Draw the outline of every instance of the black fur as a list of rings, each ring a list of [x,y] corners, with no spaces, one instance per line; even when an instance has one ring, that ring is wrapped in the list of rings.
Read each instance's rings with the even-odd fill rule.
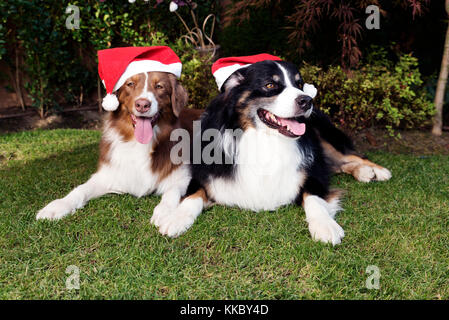
[[[324,113],[319,110],[314,110],[311,116],[308,120],[308,122],[313,129],[319,134],[321,138],[330,144],[338,151],[344,154],[351,154],[355,153],[353,144],[350,138],[340,130],[335,127],[330,120]]]
[[[284,62],[263,61],[237,71],[224,83],[221,93],[210,103],[201,119],[201,135],[206,129],[213,128],[218,130],[227,129],[244,129],[240,120],[242,110],[247,107],[248,102],[259,97],[274,97],[283,91],[285,82],[284,75],[276,64],[281,64],[288,72],[290,82],[302,90],[304,83],[296,67],[292,64]],[[314,160],[304,163],[303,169],[307,175],[304,184],[298,187],[298,196],[295,202],[300,205],[302,201],[302,196],[304,192],[324,198],[329,194],[329,189],[331,170],[329,163],[326,159],[320,142],[320,138],[328,142],[337,150],[345,154],[353,152],[354,148],[350,139],[333,125],[325,114],[315,109],[310,118],[298,117],[297,121],[306,123],[306,132],[297,141],[297,147],[301,150],[305,157]],[[188,189],[188,194],[194,193],[199,187],[207,185],[209,179],[220,177],[232,178],[236,164],[226,164],[225,153],[221,151],[222,164],[191,164],[192,180]],[[264,82],[268,78],[272,79],[275,74],[280,80],[272,91],[263,91]],[[201,142],[202,149],[211,142]],[[299,75],[299,80],[295,79],[295,75]],[[244,101],[240,100],[245,97]]]

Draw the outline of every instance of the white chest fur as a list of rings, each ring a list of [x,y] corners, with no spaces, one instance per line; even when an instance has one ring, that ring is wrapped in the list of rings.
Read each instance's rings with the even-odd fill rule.
[[[271,129],[263,130],[248,129],[241,137],[237,149],[236,159],[237,165],[236,171],[232,177],[214,179],[210,182],[208,191],[218,204],[232,205],[251,210],[274,210],[280,206],[290,203],[294,201],[305,178],[299,170],[303,157],[297,147],[295,140],[282,137]]]
[[[157,180],[157,176],[150,171],[151,162],[150,153],[152,149],[152,143],[146,144],[142,144],[134,140],[124,142],[120,135],[112,128],[108,128],[104,133],[104,137],[110,144],[108,156],[108,162],[102,165],[98,173],[107,180],[111,190],[117,193],[129,193],[136,196],[142,196],[153,192],[155,188]]]

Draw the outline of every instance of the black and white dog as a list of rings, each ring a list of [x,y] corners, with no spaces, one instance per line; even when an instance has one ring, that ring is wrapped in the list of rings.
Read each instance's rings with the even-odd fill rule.
[[[343,228],[335,221],[335,214],[340,210],[339,201],[340,192],[329,189],[331,172],[343,172],[351,174],[359,181],[388,180],[391,176],[390,171],[356,155],[351,141],[344,133],[333,126],[328,118],[313,106],[312,98],[304,92],[304,82],[297,68],[292,64],[282,61],[261,61],[235,71],[224,83],[219,94],[210,104],[201,117],[201,135],[213,128],[222,134],[216,143],[219,161],[207,164],[203,158],[200,164],[191,164],[192,178],[187,195],[172,213],[166,215],[156,224],[162,234],[175,237],[185,232],[193,223],[204,207],[214,203],[258,211],[263,210],[275,210],[281,206],[293,203],[303,206],[312,238],[326,243],[339,244],[344,236]],[[202,149],[209,143],[203,140]]]

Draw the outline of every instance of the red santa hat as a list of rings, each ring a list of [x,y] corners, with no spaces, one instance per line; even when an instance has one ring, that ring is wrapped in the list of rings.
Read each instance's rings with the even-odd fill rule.
[[[219,90],[221,90],[221,88],[224,83],[236,70],[247,67],[251,64],[267,60],[278,61],[283,61],[279,57],[264,53],[250,56],[234,57],[229,57],[218,59],[212,66],[212,72],[214,76]],[[311,84],[305,83],[302,90],[305,94],[310,96],[311,98],[315,97],[317,93],[317,89]]]
[[[146,72],[157,71],[171,73],[179,78],[182,70],[182,64],[179,58],[172,49],[166,46],[155,46],[153,47],[123,47],[101,50],[98,51],[98,69],[99,75],[106,89],[107,93],[103,100],[102,105],[105,110],[109,111],[113,111],[117,109],[119,105],[119,101],[114,93],[125,83],[126,79],[139,73]]]
[[[219,91],[225,82],[236,70],[247,67],[252,64],[258,62],[269,60],[278,61],[283,60],[276,56],[268,54],[262,53],[264,54],[250,55],[252,56],[230,57],[222,58],[217,60],[212,66],[212,73],[215,78]]]

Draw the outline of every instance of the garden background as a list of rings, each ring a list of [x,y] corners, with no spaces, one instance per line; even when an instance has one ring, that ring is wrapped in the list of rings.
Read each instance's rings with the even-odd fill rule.
[[[408,298],[447,299],[449,284],[449,174],[449,94],[446,89],[443,110],[443,134],[438,137],[430,135],[437,79],[440,69],[448,21],[443,1],[395,0],[345,1],[323,0],[221,0],[175,1],[177,9],[165,0],[111,0],[95,1],[7,0],[0,2],[0,298],[135,298],[296,299],[303,298],[404,299]],[[102,113],[99,103],[105,92],[97,76],[96,50],[120,46],[170,45],[183,61],[182,84],[189,90],[191,108],[203,108],[218,93],[209,67],[217,57],[271,53],[297,64],[305,80],[318,88],[316,105],[327,113],[337,125],[354,138],[357,147],[375,161],[392,170],[393,179],[385,183],[362,184],[344,176],[334,177],[333,184],[348,191],[343,204],[344,210],[337,219],[347,232],[342,244],[336,248],[313,242],[309,236],[302,209],[287,207],[275,212],[255,213],[216,206],[205,213],[186,235],[174,240],[163,238],[148,222],[159,197],[109,196],[92,201],[75,215],[56,223],[34,221],[35,213],[50,201],[63,196],[75,186],[84,182],[95,169]],[[80,290],[68,290],[65,285],[67,265],[77,265],[81,271]],[[369,265],[378,266],[382,275],[380,289],[368,289],[365,285]],[[368,29],[365,24],[368,5],[378,5],[380,16],[379,29]],[[79,26],[67,27],[73,13],[69,6],[79,8]],[[196,23],[212,41],[204,37],[204,44],[191,32]],[[214,56],[204,50],[213,47]]]
[[[341,127],[356,130],[377,126],[387,128],[391,133],[394,128],[422,128],[428,126],[434,108],[432,104],[442,55],[447,15],[442,1],[312,1],[259,0],[245,1],[211,1],[201,0],[194,3],[194,13],[200,29],[207,15],[214,14],[215,26],[212,31],[213,18],[206,22],[205,35],[213,31],[212,40],[219,48],[216,56],[246,55],[264,52],[276,54],[299,65],[305,79],[320,88],[317,104],[332,116]],[[169,12],[169,1],[81,1],[19,0],[0,3],[0,95],[0,112],[4,117],[27,111],[36,111],[41,118],[69,109],[92,107],[105,94],[97,75],[97,50],[119,46],[136,46],[169,45],[180,55],[184,66],[182,81],[190,93],[190,106],[203,109],[217,91],[210,71],[211,59],[204,58],[198,50],[183,37],[187,32],[179,15],[190,29],[195,25],[189,10],[191,1],[178,1],[181,5],[176,12]],[[373,4],[380,7],[380,29],[367,29],[364,22],[368,17],[365,8]],[[72,12],[66,11],[69,5],[79,7],[79,29],[67,29],[67,22]],[[446,103],[444,111],[446,118],[448,113]]]

